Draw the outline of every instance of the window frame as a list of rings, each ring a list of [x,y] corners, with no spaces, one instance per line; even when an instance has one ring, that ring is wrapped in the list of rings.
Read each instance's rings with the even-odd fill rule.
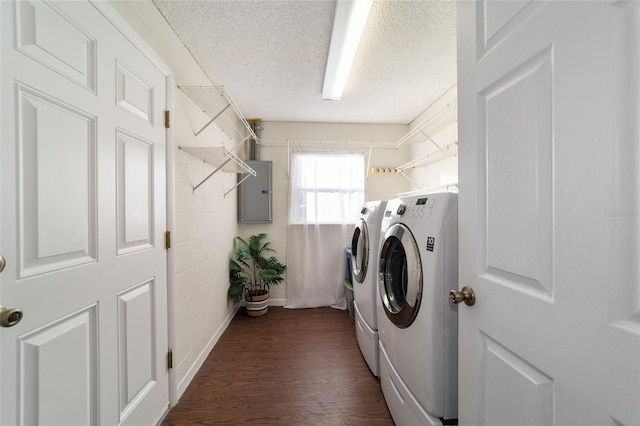
[[[293,165],[296,160],[296,156],[320,157],[325,156],[357,156],[361,162],[361,188],[349,187],[341,186],[337,187],[320,182],[319,186],[313,185],[298,185],[292,180],[296,177],[290,172],[291,188],[290,192],[289,219],[290,224],[336,225],[354,222],[357,216],[357,212],[364,199],[366,183],[366,156],[363,151],[321,150],[297,150],[290,153],[290,170],[293,171]],[[309,195],[318,200],[318,194],[322,195],[341,194],[346,197],[350,195],[360,196],[360,200],[352,204],[352,209],[347,208],[345,212],[348,215],[353,214],[353,218],[347,216],[341,219],[336,218],[310,217],[309,210],[306,206],[310,204],[302,198],[309,196]],[[294,201],[298,204],[293,205]],[[353,213],[349,212],[353,209]]]

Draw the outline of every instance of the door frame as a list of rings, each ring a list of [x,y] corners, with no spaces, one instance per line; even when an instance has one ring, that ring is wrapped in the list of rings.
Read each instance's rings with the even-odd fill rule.
[[[168,65],[108,1],[100,0],[88,0],[113,26],[155,66],[165,75],[166,94],[165,107],[167,111],[172,111],[174,107],[176,87],[174,73]],[[175,235],[175,141],[173,128],[167,127],[165,131],[166,150],[165,154],[166,180],[166,230]],[[175,250],[166,249],[167,285],[167,324],[169,349],[175,347],[176,339],[175,314],[175,303],[176,299],[175,286]],[[169,369],[169,409],[178,403],[177,381],[175,369]]]

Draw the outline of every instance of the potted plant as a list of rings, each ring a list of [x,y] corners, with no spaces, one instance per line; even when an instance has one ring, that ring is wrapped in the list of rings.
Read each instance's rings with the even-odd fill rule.
[[[246,302],[248,316],[260,316],[267,313],[268,305],[269,289],[271,285],[276,285],[284,280],[283,275],[287,267],[278,261],[276,257],[268,254],[275,253],[268,242],[263,241],[268,236],[264,233],[249,236],[248,242],[239,236],[235,238],[236,247],[232,257],[229,262],[229,280],[228,297],[236,306],[244,298]]]

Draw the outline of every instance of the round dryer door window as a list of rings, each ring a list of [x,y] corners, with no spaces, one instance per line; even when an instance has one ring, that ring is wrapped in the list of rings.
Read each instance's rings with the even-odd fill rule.
[[[352,256],[351,258],[353,275],[355,280],[360,283],[364,282],[367,273],[369,253],[369,240],[366,222],[361,218],[356,225],[352,238],[351,249]]]
[[[422,293],[423,282],[421,261],[417,245],[413,236],[408,228],[401,224],[394,224],[386,231],[380,253],[379,280],[379,290],[383,307],[388,318],[397,326],[401,328],[406,328],[414,321],[419,309]]]

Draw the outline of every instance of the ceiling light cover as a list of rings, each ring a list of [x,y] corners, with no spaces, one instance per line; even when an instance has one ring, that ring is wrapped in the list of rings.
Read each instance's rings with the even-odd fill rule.
[[[322,96],[322,100],[330,100],[339,101],[341,97],[363,33],[372,6],[373,0],[337,0],[331,40],[325,74]]]

